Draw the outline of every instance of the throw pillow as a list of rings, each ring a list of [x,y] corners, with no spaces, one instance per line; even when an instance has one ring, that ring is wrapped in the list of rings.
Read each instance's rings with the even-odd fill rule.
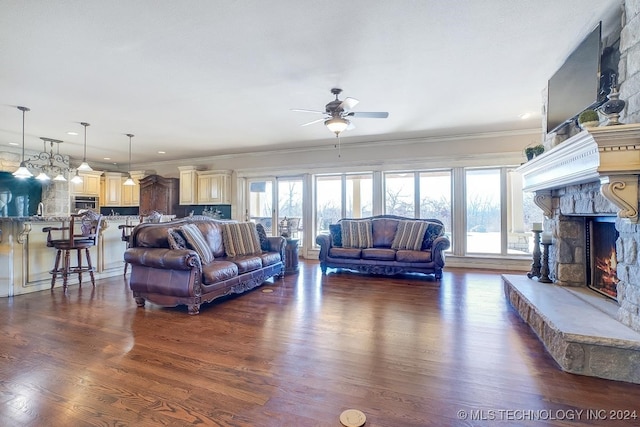
[[[270,243],[267,235],[263,225],[259,223],[257,224],[256,225],[256,229],[260,243],[260,248],[261,246],[262,251],[269,251],[270,249]]]
[[[167,240],[168,238],[169,247],[172,249],[187,249],[187,243],[184,237],[179,229],[171,228],[167,230],[168,233]]]
[[[431,248],[433,241],[438,237],[444,235],[444,227],[442,224],[431,222],[427,222],[428,225],[424,235],[424,238],[422,246],[422,250]]]
[[[342,247],[342,240],[341,225],[339,224],[330,224],[329,227],[330,234],[331,240],[331,245],[334,247]]]
[[[424,237],[428,224],[423,221],[400,221],[398,224],[397,230],[391,246],[392,249],[397,249],[420,250],[422,246]]]
[[[184,236],[189,246],[198,253],[199,256],[203,265],[209,263],[214,260],[214,257],[211,249],[208,245],[202,233],[195,224],[186,224],[179,227]]]
[[[245,222],[243,223],[223,223],[223,240],[226,254],[231,257],[242,255],[261,254],[261,248],[255,222]]]
[[[372,224],[371,220],[343,220],[340,223],[341,225],[342,243],[344,248],[366,248],[373,247],[372,228]]]

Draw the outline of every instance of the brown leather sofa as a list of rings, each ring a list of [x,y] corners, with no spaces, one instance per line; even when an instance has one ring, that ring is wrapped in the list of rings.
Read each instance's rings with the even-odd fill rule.
[[[316,241],[320,246],[319,258],[322,271],[325,275],[328,267],[350,269],[366,273],[390,275],[402,273],[417,273],[432,274],[440,280],[445,262],[445,252],[450,246],[450,241],[444,234],[444,227],[441,221],[434,219],[414,219],[391,215],[380,215],[366,218],[352,219],[343,219],[330,226],[330,234],[317,235]],[[360,233],[363,241],[348,245],[343,240],[345,221],[349,221]],[[402,236],[397,236],[398,230],[402,230]]]
[[[263,237],[260,242],[259,253],[229,257],[226,252],[223,236],[224,222],[202,217],[193,217],[162,223],[145,223],[137,225],[132,231],[128,248],[124,255],[125,261],[131,265],[130,286],[138,306],[143,307],[146,300],[162,306],[188,305],[189,314],[198,314],[201,304],[227,295],[241,293],[258,286],[273,276],[280,276],[284,274],[285,239],[281,237]],[[203,263],[198,251],[190,248],[182,249],[171,249],[175,245],[175,231],[186,224],[196,224],[214,258],[210,263]]]

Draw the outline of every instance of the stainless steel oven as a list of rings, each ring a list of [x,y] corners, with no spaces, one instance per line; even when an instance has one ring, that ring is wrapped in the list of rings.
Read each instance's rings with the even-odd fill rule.
[[[83,209],[90,209],[95,211],[99,211],[99,198],[91,196],[72,196],[71,201],[71,211],[76,212]]]

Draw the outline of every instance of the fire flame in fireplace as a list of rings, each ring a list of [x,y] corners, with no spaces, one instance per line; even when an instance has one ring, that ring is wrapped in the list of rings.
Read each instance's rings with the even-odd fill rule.
[[[616,286],[619,281],[617,277],[617,265],[615,248],[613,248],[608,256],[600,258],[596,258],[596,269],[598,272],[598,283],[595,284],[599,291],[615,297],[617,294],[617,290]]]

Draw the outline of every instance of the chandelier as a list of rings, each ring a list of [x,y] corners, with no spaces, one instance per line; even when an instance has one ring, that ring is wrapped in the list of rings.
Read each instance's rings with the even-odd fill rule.
[[[36,179],[42,181],[48,181],[52,179],[51,176],[54,176],[53,181],[67,181],[65,175],[70,171],[69,160],[59,152],[59,145],[64,141],[49,138],[41,137],[44,147],[43,151],[28,161],[28,166],[41,170]],[[47,142],[51,146],[47,153]],[[55,154],[53,149],[55,143],[57,150]]]

